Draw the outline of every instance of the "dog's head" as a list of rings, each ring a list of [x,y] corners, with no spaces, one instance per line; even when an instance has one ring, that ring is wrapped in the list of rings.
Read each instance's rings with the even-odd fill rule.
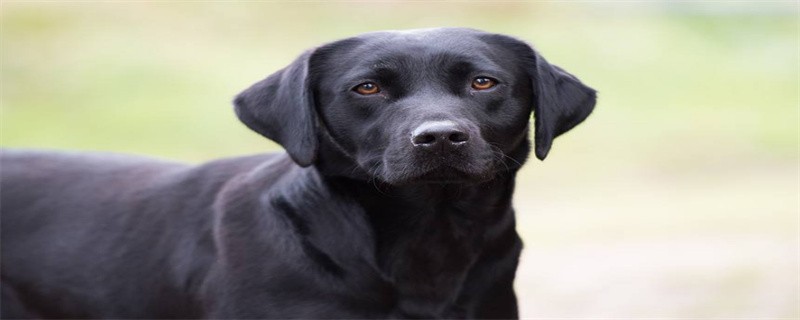
[[[569,130],[586,118],[595,106],[595,91],[564,70],[550,64],[528,45],[511,37],[469,29],[445,28],[405,31],[375,32],[334,42],[306,52],[289,66],[250,87],[235,98],[235,108],[239,117],[248,127],[284,146],[294,161],[303,166],[338,163],[342,173],[375,179],[394,185],[423,182],[462,182],[488,180],[497,172],[522,165],[529,152],[528,130],[531,111],[535,118],[535,153],[540,160],[545,158],[555,137]]]

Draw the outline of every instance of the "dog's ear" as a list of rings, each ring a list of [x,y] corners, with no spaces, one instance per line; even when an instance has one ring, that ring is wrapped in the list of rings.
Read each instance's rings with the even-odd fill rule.
[[[283,146],[294,161],[301,166],[306,167],[311,165],[316,159],[318,147],[316,116],[310,80],[308,75],[309,63],[312,51],[306,51],[290,65],[248,88],[237,96],[234,101],[235,111],[240,120],[251,129]]]
[[[585,85],[574,76],[560,68],[550,64],[528,44],[512,37],[498,34],[488,34],[480,38],[492,45],[500,46],[509,50],[513,56],[508,59],[517,59],[526,70],[532,84],[533,102],[532,110],[535,118],[535,152],[538,159],[544,160],[549,152],[554,138],[571,129],[585,119],[592,111],[596,102],[596,94],[595,90]]]
[[[533,111],[535,119],[535,152],[538,159],[544,160],[550,149],[554,138],[571,129],[584,120],[592,111],[596,102],[596,91],[585,85],[574,76],[560,68],[550,64],[538,53],[531,49],[534,59],[533,65],[528,68],[533,85],[534,101]]]

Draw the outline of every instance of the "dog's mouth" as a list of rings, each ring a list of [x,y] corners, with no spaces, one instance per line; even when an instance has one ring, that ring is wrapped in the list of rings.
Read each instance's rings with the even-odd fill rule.
[[[489,175],[480,173],[473,173],[465,172],[449,166],[445,166],[429,171],[409,180],[409,183],[424,183],[447,184],[457,184],[482,182],[489,179]]]
[[[367,171],[373,179],[394,186],[414,184],[471,184],[484,182],[492,179],[503,166],[498,160],[503,158],[499,151],[488,147],[488,144],[475,140],[472,144],[446,152],[439,152],[417,148],[409,148],[405,146],[387,149],[378,156],[359,163],[359,167],[372,169]]]
[[[383,181],[389,184],[394,185],[424,184],[470,184],[484,182],[490,180],[493,176],[494,171],[489,167],[483,168],[479,168],[475,166],[466,165],[456,162],[452,162],[422,167],[416,167],[412,170],[391,171],[391,173],[401,173],[399,174],[385,174],[380,177]]]

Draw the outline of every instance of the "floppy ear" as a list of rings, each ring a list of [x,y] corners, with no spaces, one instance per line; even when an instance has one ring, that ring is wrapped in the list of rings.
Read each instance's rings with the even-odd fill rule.
[[[596,91],[580,82],[577,78],[560,68],[550,64],[540,55],[534,51],[535,59],[535,66],[529,68],[533,84],[534,100],[533,110],[535,119],[535,152],[538,159],[544,160],[548,153],[554,138],[571,129],[585,119],[592,111],[596,102]]]
[[[306,167],[311,165],[316,159],[318,147],[315,110],[312,92],[308,75],[309,61],[312,51],[306,51],[290,65],[248,88],[237,96],[234,101],[235,111],[240,120],[251,129],[283,146],[294,161],[301,166]]]

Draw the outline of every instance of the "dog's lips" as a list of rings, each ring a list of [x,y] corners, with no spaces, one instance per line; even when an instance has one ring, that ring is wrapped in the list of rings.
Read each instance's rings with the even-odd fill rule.
[[[387,182],[397,185],[402,184],[425,183],[473,183],[487,181],[491,178],[490,170],[479,172],[474,172],[455,164],[450,163],[431,167],[426,170],[420,170],[417,172],[411,173],[404,177]]]
[[[448,166],[438,169],[432,170],[417,177],[411,180],[414,182],[431,183],[459,183],[475,181],[478,175],[469,174]]]
[[[432,154],[423,150],[392,149],[390,153],[380,160],[380,169],[376,174],[376,178],[392,185],[398,185],[422,183],[457,183],[468,184],[489,181],[497,170],[497,163],[493,162],[494,157],[490,149],[470,148],[463,148],[449,153],[441,154]]]

